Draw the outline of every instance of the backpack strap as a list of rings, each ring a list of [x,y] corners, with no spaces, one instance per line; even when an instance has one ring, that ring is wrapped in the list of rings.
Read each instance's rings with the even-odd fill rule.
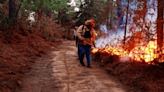
[[[83,24],[82,31],[84,29],[84,25]]]
[[[82,34],[84,29],[84,24],[82,27]]]

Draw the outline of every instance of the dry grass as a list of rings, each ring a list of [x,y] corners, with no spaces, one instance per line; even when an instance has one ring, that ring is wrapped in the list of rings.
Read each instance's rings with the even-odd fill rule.
[[[163,75],[164,77],[164,71],[162,67],[156,66],[149,64],[138,62],[133,61],[125,62],[124,63],[120,62],[119,57],[117,56],[113,56],[107,53],[102,52],[98,52],[100,53],[92,54],[93,61],[99,62],[100,66],[102,66],[108,73],[116,78],[123,84],[131,88],[132,89],[128,89],[127,92],[164,92],[164,80]]]
[[[38,28],[32,27],[28,27],[29,24],[30,23],[19,20],[17,25],[12,26],[8,26],[8,28],[1,29],[0,32],[0,77],[1,75],[0,82],[0,92],[16,92],[17,89],[21,87],[21,81],[25,73],[29,71],[32,64],[34,63],[35,59],[41,56],[46,54],[51,48],[52,46],[55,47],[61,43],[62,39],[62,31],[66,29],[59,27],[61,26],[52,21],[45,18],[46,19],[47,19],[49,25],[45,26],[44,26],[41,24],[39,24]],[[45,34],[44,32],[45,29]],[[55,38],[50,38],[53,37]]]

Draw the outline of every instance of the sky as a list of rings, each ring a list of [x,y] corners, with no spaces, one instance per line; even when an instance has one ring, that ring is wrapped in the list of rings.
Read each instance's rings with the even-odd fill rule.
[[[66,4],[73,6],[76,6],[76,4],[75,0],[70,0],[72,1],[68,0],[71,2]]]
[[[68,0],[71,2],[66,4],[73,6],[71,7],[75,7],[74,9],[75,11],[79,11],[79,8],[77,7],[76,6],[76,1],[80,1],[78,0]],[[81,1],[84,2],[84,0]]]

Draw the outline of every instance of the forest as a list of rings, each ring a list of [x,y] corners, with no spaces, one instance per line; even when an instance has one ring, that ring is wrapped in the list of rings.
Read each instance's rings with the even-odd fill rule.
[[[94,28],[98,35],[96,38],[96,48],[92,48],[91,53],[93,63],[99,66],[93,68],[100,68],[104,70],[109,75],[116,78],[121,84],[126,86],[127,88],[126,92],[164,92],[164,43],[163,39],[164,13],[164,0],[1,0],[0,3],[0,77],[0,92],[17,92],[24,86],[22,86],[27,73],[29,73],[37,63],[36,61],[40,58],[45,57],[51,52],[62,46],[66,42],[74,43],[74,34],[73,30],[77,27],[84,24],[85,20],[91,19],[95,20],[96,24]],[[37,91],[40,92],[61,92],[59,91],[54,91]],[[88,92],[97,92],[95,91],[85,91]],[[106,92],[105,90],[100,92]]]

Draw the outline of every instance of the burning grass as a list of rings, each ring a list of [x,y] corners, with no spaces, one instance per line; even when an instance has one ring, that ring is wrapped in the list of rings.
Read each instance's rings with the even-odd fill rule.
[[[157,49],[157,44],[156,40],[154,41],[150,41],[147,46],[137,46],[133,48],[133,49],[129,51],[123,48],[120,48],[124,46],[107,46],[103,48],[95,49],[92,50],[92,53],[105,52],[112,55],[117,55],[121,57],[128,57],[138,62],[145,62],[149,64],[157,64],[154,62],[157,62],[162,63],[163,61],[163,52],[164,54],[163,47],[161,51]]]
[[[102,68],[104,68],[108,73],[116,78],[123,84],[124,84],[131,88],[126,91],[129,92],[164,92],[164,78],[161,76],[164,76],[164,60],[163,62],[164,56],[164,47],[160,49],[157,48],[157,42],[155,38],[147,39],[147,35],[142,31],[143,32],[136,32],[136,33],[129,36],[126,40],[125,45],[121,44],[123,39],[120,40],[107,38],[105,39],[101,39],[104,44],[102,45],[98,42],[96,43],[101,45],[102,47],[98,48],[92,50],[92,57],[93,61],[98,62]],[[114,45],[111,43],[115,42],[115,44]],[[110,36],[111,38],[114,36]]]
[[[93,53],[92,55],[92,59],[96,62],[97,62],[111,75],[118,79],[121,83],[126,85],[132,89],[128,89],[128,92],[164,92],[164,80],[163,75],[164,77],[164,72],[163,68],[164,66],[161,62],[161,65],[156,66],[151,64],[147,64],[146,62],[138,62],[134,60],[127,58],[123,58],[117,55],[112,55],[106,52],[102,52],[100,51],[96,53]]]

